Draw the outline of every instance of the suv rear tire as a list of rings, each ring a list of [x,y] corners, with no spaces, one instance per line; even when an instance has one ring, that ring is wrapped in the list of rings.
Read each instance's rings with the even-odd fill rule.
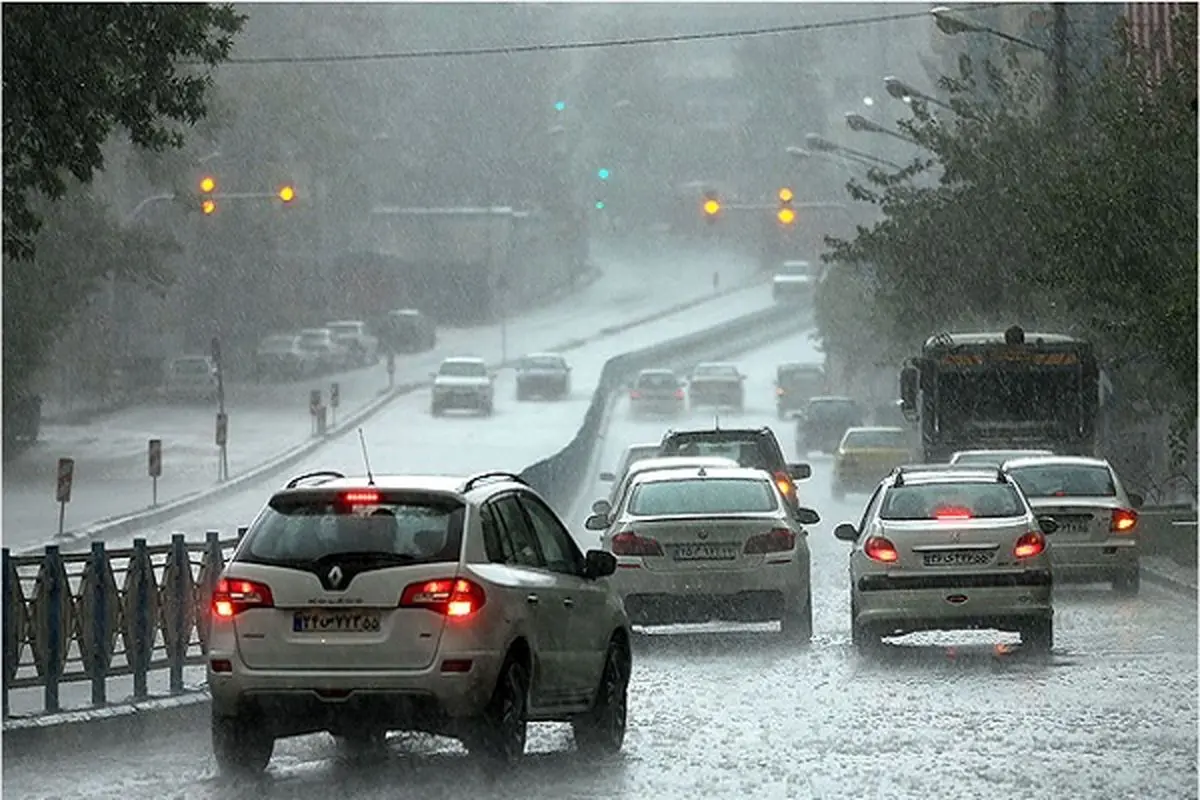
[[[600,683],[593,708],[589,712],[571,719],[577,749],[582,753],[600,756],[617,754],[622,748],[627,727],[629,678],[623,646],[615,640],[610,642]]]
[[[520,761],[524,754],[528,721],[529,676],[527,671],[521,663],[510,656],[501,670],[493,695],[481,717],[465,737],[463,742],[471,753],[503,765],[513,765]]]
[[[211,728],[213,752],[219,768],[225,774],[254,775],[262,773],[272,757],[275,739],[258,718],[221,716],[213,714]]]

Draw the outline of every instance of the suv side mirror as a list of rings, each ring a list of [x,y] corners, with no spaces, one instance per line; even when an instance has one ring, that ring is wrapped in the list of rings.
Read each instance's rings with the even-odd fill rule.
[[[600,550],[588,550],[585,556],[585,577],[589,579],[596,579],[611,576],[617,570],[617,558],[611,553]]]
[[[811,465],[807,463],[788,464],[788,470],[789,476],[794,480],[806,480],[810,478],[812,473]]]
[[[585,529],[593,531],[602,531],[608,529],[608,516],[599,514],[593,514],[586,519],[585,524]]]
[[[1052,516],[1039,516],[1037,519],[1039,527],[1042,533],[1048,535],[1055,533],[1060,528],[1057,522]]]
[[[1135,493],[1129,493],[1128,496],[1130,502],[1134,509],[1138,509],[1142,507],[1144,503],[1144,498],[1142,495]]]
[[[854,525],[847,523],[841,523],[834,528],[834,536],[841,541],[853,542],[857,540],[858,536],[858,532]]]
[[[814,525],[820,523],[820,516],[815,510],[807,508],[801,507],[795,511],[794,517],[798,522],[804,525]]]
[[[596,515],[602,515],[607,517],[611,511],[611,504],[607,499],[598,499],[591,505],[591,511]]]

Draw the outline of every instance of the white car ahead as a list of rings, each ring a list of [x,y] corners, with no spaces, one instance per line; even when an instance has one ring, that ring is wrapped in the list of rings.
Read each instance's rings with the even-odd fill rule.
[[[431,394],[431,414],[436,417],[449,409],[463,409],[472,410],[490,416],[494,409],[494,376],[483,359],[472,357],[456,357],[445,359],[431,376],[434,381]]]
[[[1138,509],[1144,500],[1138,495],[1127,493],[1111,465],[1104,459],[1066,456],[1045,456],[1005,462],[1004,469],[1019,484],[1037,513],[1052,516],[1058,527],[1050,552],[1056,579],[1076,581],[1111,581],[1115,592],[1135,596],[1140,590],[1140,538]]]
[[[899,468],[876,488],[858,525],[838,524],[834,536],[854,544],[850,557],[852,643],[861,649],[871,649],[885,637],[930,630],[992,629],[1020,632],[1022,643],[1032,651],[1049,651],[1053,645],[1052,569],[1045,536],[1056,528],[1053,519],[1038,519],[1017,484],[997,468],[973,470],[943,466]]]
[[[517,476],[488,472],[471,478],[411,477],[346,478],[337,473],[317,473],[295,479],[273,496],[246,533],[224,571],[212,599],[207,678],[212,700],[212,741],[218,765],[226,771],[259,772],[268,764],[277,738],[328,730],[352,747],[378,747],[390,730],[422,731],[459,738],[470,751],[509,764],[522,757],[528,721],[571,721],[580,750],[608,754],[622,747],[631,659],[629,622],[609,579],[617,566],[613,555],[595,549],[583,556],[555,512]]]
[[[819,517],[812,509],[793,509],[780,492],[771,475],[763,470],[737,467],[702,467],[644,472],[634,478],[618,517],[610,526],[607,515],[594,515],[585,522],[589,530],[605,530],[603,546],[618,558],[618,570],[613,579],[633,624],[650,625],[720,621],[755,622],[780,620],[784,636],[804,643],[812,639],[812,599],[810,577],[810,554],[803,525],[817,524]]]

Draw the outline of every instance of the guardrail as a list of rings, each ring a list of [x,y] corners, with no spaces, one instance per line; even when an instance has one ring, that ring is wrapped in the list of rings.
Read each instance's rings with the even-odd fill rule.
[[[208,604],[222,569],[245,529],[239,529],[237,537],[222,539],[219,531],[208,531],[203,541],[187,541],[182,533],[173,534],[170,544],[149,546],[144,539],[135,539],[133,548],[108,550],[101,541],[92,541],[90,551],[64,553],[59,545],[46,546],[43,553],[18,555],[2,550],[3,672],[3,718],[10,719],[10,691],[41,687],[43,714],[61,711],[60,690],[66,684],[90,682],[92,709],[108,704],[108,680],[132,675],[134,702],[149,698],[148,678],[151,672],[167,669],[170,694],[184,693],[184,667],[203,665],[208,637]],[[690,358],[701,358],[717,344],[724,347],[752,333],[773,335],[780,323],[796,325],[796,309],[779,306],[607,361],[582,426],[565,449],[525,469],[521,475],[557,508],[568,508],[586,474],[587,466],[610,394],[634,373],[647,366],[676,366]]]
[[[1196,507],[1177,505],[1173,506],[1150,506],[1140,509],[1140,540],[1143,554],[1151,556],[1162,556],[1170,558],[1182,566],[1196,567],[1198,536]]]

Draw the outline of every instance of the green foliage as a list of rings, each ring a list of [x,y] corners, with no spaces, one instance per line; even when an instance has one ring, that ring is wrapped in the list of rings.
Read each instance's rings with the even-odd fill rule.
[[[851,240],[831,240],[827,259],[849,270],[871,268],[878,286],[841,309],[825,309],[818,315],[827,347],[849,349],[872,337],[908,348],[934,332],[957,328],[1002,327],[1013,322],[1079,334],[1095,339],[1117,369],[1123,394],[1136,387],[1176,408],[1194,425],[1196,372],[1196,233],[1197,205],[1195,8],[1189,8],[1176,23],[1175,60],[1157,80],[1145,55],[1132,51],[1119,30],[1120,49],[1098,77],[1075,82],[1065,116],[1045,106],[1046,80],[1010,66],[1008,71],[964,62],[959,78],[941,82],[955,112],[936,115],[920,104],[898,126],[931,154],[896,176],[874,172],[866,185],[850,187],[862,200],[880,207],[883,219]],[[837,313],[852,314],[869,332],[829,321]]]
[[[180,146],[184,137],[179,125],[192,125],[204,116],[209,76],[199,70],[179,68],[180,58],[212,67],[226,57],[244,18],[227,5],[188,4],[19,4],[6,6],[3,12],[3,252],[8,257],[26,260],[34,255],[34,237],[43,222],[31,203],[34,191],[56,201],[66,193],[68,176],[86,184],[104,165],[102,146],[117,126],[127,130],[134,144],[154,150]]]

